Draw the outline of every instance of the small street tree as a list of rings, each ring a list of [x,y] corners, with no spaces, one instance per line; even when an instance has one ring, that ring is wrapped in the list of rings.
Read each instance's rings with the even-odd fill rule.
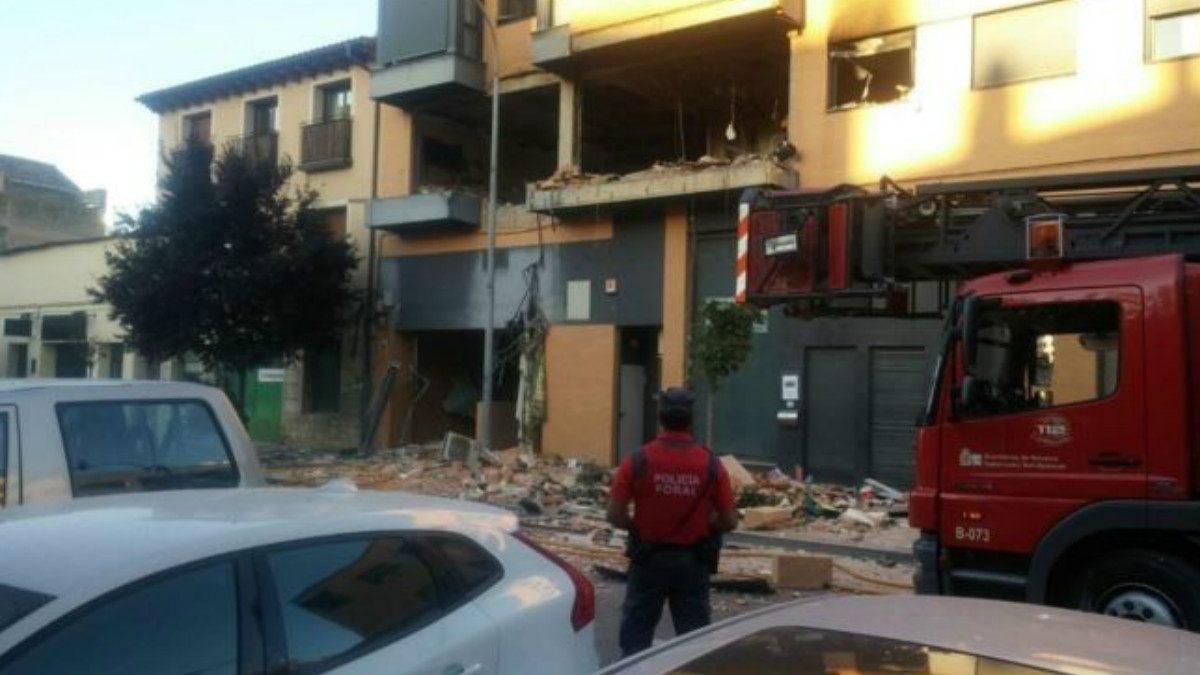
[[[693,378],[703,380],[707,392],[705,441],[711,445],[714,441],[715,400],[724,381],[739,370],[747,360],[752,350],[754,325],[760,318],[760,310],[752,306],[723,301],[710,301],[705,303],[692,329],[690,354]]]
[[[191,142],[168,156],[158,202],[133,217],[123,216],[119,226],[126,234],[107,255],[108,272],[90,292],[96,300],[110,305],[112,318],[120,322],[132,347],[153,362],[195,354],[206,367],[222,375],[237,374],[236,405],[245,414],[248,371],[276,358],[293,359],[299,350],[336,339],[348,317],[356,295],[349,281],[358,261],[351,243],[330,233],[323,217],[313,208],[318,196],[313,190],[290,185],[293,169],[289,161],[265,161],[231,143],[218,153],[207,143]]]

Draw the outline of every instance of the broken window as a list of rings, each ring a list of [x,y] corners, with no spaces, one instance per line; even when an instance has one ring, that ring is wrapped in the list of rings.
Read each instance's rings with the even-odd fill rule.
[[[1195,9],[1167,15],[1151,15],[1149,19],[1150,60],[1157,61],[1200,55],[1200,1]],[[1153,11],[1153,7],[1148,4],[1148,11]]]
[[[914,86],[914,31],[908,30],[831,45],[829,52],[829,110],[850,109],[864,105],[886,103],[903,99]]]
[[[1066,75],[1074,73],[1076,60],[1077,8],[1075,0],[1056,0],[1056,1],[976,16],[974,21],[973,82],[975,88],[992,87],[1027,80]]]

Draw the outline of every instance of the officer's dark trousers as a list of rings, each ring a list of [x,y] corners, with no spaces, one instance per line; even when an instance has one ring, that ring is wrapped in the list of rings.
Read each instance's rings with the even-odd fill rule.
[[[660,620],[664,602],[668,602],[676,635],[681,635],[708,625],[711,620],[709,593],[709,572],[692,551],[685,550],[658,551],[646,560],[630,564],[626,598],[623,606],[619,640],[623,655],[628,656],[652,646],[655,630]]]

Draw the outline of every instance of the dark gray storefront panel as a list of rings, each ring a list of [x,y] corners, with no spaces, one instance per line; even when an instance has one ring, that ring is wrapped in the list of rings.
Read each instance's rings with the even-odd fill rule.
[[[859,446],[856,421],[857,405],[854,388],[849,385],[856,380],[856,351],[852,348],[811,348],[806,350],[804,386],[804,422],[807,453],[806,472],[821,481],[838,480],[843,481],[854,480]]]
[[[590,318],[582,323],[603,323],[631,326],[661,325],[664,235],[661,211],[639,211],[616,216],[614,240],[501,249],[497,250],[496,321],[500,327],[518,311],[527,292],[526,271],[541,259],[539,271],[541,305],[552,323],[566,323],[567,285],[570,281],[591,281]],[[394,314],[394,327],[400,331],[482,329],[486,322],[486,275],[484,251],[466,252],[384,259],[381,277],[389,287],[383,291],[398,307]],[[614,295],[605,293],[605,280],[616,279],[618,289]]]
[[[870,450],[870,476],[901,489],[911,487],[914,477],[914,458],[913,446],[916,419],[923,407],[928,378],[925,351],[918,348],[881,348],[871,349],[870,399],[871,403]]]

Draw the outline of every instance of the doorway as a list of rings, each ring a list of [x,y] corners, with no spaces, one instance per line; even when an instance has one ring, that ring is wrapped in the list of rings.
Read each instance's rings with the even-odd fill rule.
[[[806,473],[819,481],[853,480],[855,475],[855,460],[858,444],[855,415],[856,411],[854,386],[856,350],[849,348],[809,348],[805,355],[805,392],[804,396]]]
[[[618,414],[618,455],[621,459],[632,454],[655,435],[657,429],[654,396],[659,386],[658,347],[659,327],[622,327],[620,331],[619,407]]]

